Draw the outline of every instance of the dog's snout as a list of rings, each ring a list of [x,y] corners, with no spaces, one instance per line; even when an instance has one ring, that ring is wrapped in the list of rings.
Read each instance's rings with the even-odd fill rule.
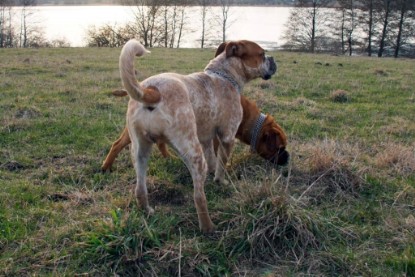
[[[289,152],[284,149],[285,150],[279,151],[278,155],[278,159],[277,164],[280,165],[286,165],[288,163],[290,155],[289,156]]]
[[[286,165],[288,162],[290,157],[289,152],[285,150],[285,147],[281,147],[276,154],[277,155],[274,155],[270,161],[275,164],[280,165]]]
[[[269,57],[270,68],[270,72],[271,70],[272,74],[276,74],[275,73],[277,69],[277,66],[275,61],[274,61],[273,57]]]
[[[277,68],[277,66],[272,56],[267,56],[267,67],[266,72],[263,76],[263,79],[266,80],[270,79],[276,72]]]

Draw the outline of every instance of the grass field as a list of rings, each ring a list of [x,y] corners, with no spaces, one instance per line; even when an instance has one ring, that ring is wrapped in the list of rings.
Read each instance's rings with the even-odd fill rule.
[[[415,276],[415,60],[340,57],[279,52],[272,53],[278,62],[278,73],[269,81],[256,81],[245,87],[243,94],[256,101],[262,110],[273,115],[288,134],[291,159],[289,166],[276,168],[249,152],[249,147],[238,143],[228,167],[230,186],[219,186],[210,175],[205,186],[212,219],[218,228],[214,234],[206,236],[200,233],[192,197],[192,187],[190,175],[178,157],[164,159],[157,150],[153,152],[149,170],[150,203],[157,209],[153,216],[147,217],[138,209],[131,192],[135,179],[128,151],[122,151],[111,174],[102,174],[99,167],[110,146],[124,127],[127,98],[115,98],[110,92],[121,86],[118,70],[119,49],[0,49],[0,276],[70,276],[81,275],[106,276]],[[166,49],[153,49],[152,54],[139,60],[137,64],[140,79],[160,72],[171,71],[182,73],[201,71],[214,54],[214,50]]]

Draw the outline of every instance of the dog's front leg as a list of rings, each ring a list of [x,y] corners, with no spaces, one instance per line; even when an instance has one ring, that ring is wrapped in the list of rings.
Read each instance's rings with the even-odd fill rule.
[[[218,182],[222,184],[226,184],[230,183],[225,179],[225,170],[227,162],[234,144],[234,140],[226,141],[222,141],[220,140],[218,147],[217,159],[215,175],[214,181]]]
[[[149,214],[154,214],[154,209],[150,207],[148,200],[148,193],[146,183],[146,177],[148,162],[151,152],[152,147],[152,143],[151,143],[144,139],[139,140],[138,138],[133,138],[132,143],[131,151],[135,170],[136,170],[137,182],[135,190],[135,195],[137,200],[140,207],[145,210]]]

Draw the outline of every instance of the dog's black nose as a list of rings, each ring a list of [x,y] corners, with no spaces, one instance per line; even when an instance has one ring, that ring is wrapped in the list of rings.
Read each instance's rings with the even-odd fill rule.
[[[277,67],[277,66],[273,58],[274,57],[267,57],[268,62],[268,66],[266,74],[262,77],[264,80],[268,80],[276,73]]]
[[[289,152],[284,149],[285,150],[280,151],[278,154],[278,159],[277,164],[280,165],[286,165],[288,163],[290,155],[289,156]]]
[[[274,57],[269,57],[270,67],[270,72],[272,72],[271,75],[275,74],[276,70],[277,70],[277,66],[273,58]]]
[[[288,162],[290,157],[289,152],[284,149],[286,148],[280,148],[278,152],[270,161],[275,164],[280,165],[286,165]]]

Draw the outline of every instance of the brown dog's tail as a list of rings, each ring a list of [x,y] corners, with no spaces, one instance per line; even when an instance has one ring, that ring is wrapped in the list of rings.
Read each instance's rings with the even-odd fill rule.
[[[120,73],[123,84],[126,89],[129,96],[133,99],[140,102],[150,105],[158,103],[160,101],[161,97],[160,93],[157,88],[153,87],[144,88],[137,82],[135,74],[134,65],[134,60],[135,56],[142,56],[147,53],[150,53],[150,51],[146,50],[143,45],[136,40],[132,39],[125,44],[121,52],[119,60]]]

